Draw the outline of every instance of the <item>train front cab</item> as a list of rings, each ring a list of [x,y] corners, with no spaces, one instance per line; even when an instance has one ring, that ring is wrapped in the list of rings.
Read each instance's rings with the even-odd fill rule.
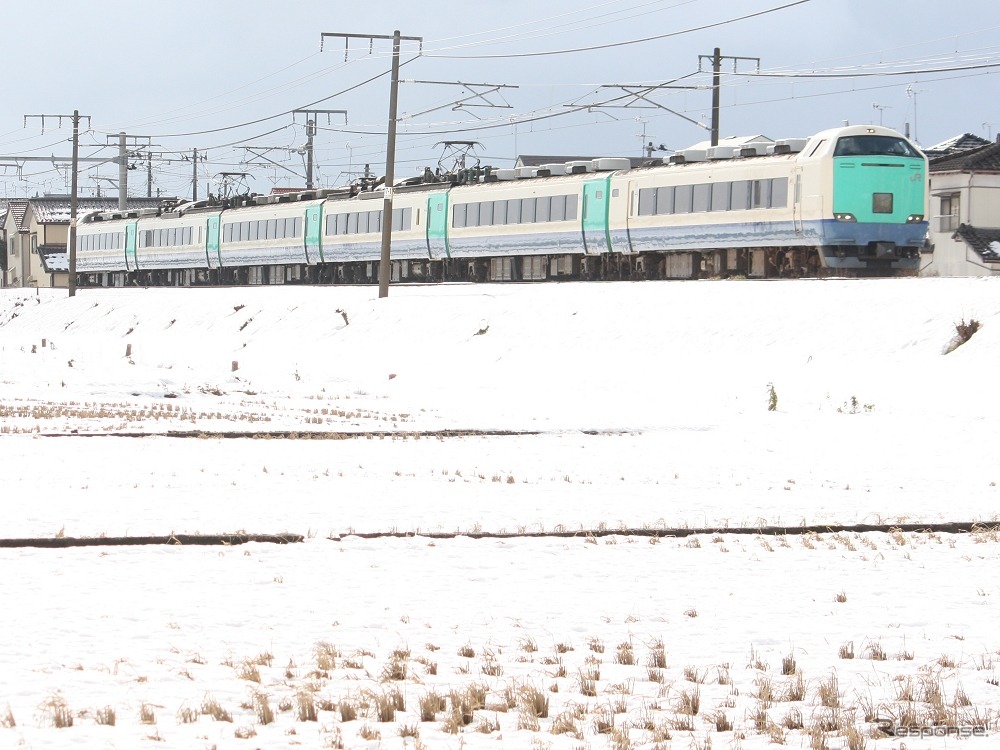
[[[918,272],[921,252],[929,228],[925,215],[927,158],[900,135],[872,127],[840,136],[830,147],[832,154],[832,217],[823,221],[821,261],[828,274],[897,275]]]

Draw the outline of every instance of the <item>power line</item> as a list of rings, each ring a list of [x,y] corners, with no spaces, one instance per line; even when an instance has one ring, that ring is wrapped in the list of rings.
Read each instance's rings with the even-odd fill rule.
[[[481,55],[453,55],[429,53],[425,52],[424,57],[448,59],[506,59],[560,55],[616,48],[665,39],[710,29],[773,13],[810,2],[813,0],[797,0],[783,5],[717,22],[659,35],[613,43],[585,47],[537,52]]]

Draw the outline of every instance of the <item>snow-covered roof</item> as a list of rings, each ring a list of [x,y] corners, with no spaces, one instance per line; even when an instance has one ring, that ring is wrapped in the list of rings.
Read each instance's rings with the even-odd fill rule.
[[[69,268],[67,249],[65,245],[53,245],[42,245],[38,247],[38,251],[43,267],[47,273],[62,272],[68,272]]]
[[[963,133],[923,150],[929,156],[943,155],[975,148],[977,148],[992,143],[988,140],[970,133]]]
[[[1000,261],[1000,229],[989,229],[979,228],[966,224],[961,224],[956,231],[954,236],[963,240],[985,261]]]
[[[71,208],[71,201],[69,196],[54,197],[33,198],[28,201],[35,221],[40,224],[61,223],[69,223]],[[119,205],[117,197],[109,198],[78,198],[77,216],[90,211],[117,211]],[[158,207],[166,199],[160,198],[129,198],[126,203],[127,210],[133,210]]]

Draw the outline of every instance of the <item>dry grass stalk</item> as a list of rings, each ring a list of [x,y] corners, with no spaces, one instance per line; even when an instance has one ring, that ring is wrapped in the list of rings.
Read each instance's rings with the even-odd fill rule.
[[[200,709],[202,715],[209,715],[216,721],[233,722],[231,714],[221,706],[217,700],[210,695],[206,695],[202,702]],[[153,721],[142,723],[155,723],[155,716]]]
[[[349,700],[339,701],[337,708],[339,712],[341,722],[345,723],[356,720],[358,715],[358,706],[356,702]]]
[[[95,713],[95,721],[98,725],[115,726],[116,722],[116,712],[114,706],[107,706],[98,709]]]
[[[800,671],[795,677],[786,684],[783,700],[791,702],[804,701],[806,694],[806,686],[804,681],[804,677]]]
[[[74,718],[64,698],[57,693],[48,697],[41,705],[42,710],[47,714],[52,726],[56,728],[68,728],[73,726]]]
[[[570,711],[565,711],[554,718],[550,730],[551,734],[556,735],[566,734],[579,740],[583,738],[583,732],[577,722],[576,716]]]
[[[844,659],[854,659],[855,655],[854,646],[854,641],[848,641],[840,645],[838,652],[839,658]]]
[[[516,725],[517,729],[524,729],[537,732],[540,728],[538,717],[529,705],[525,703],[520,706]]]
[[[715,731],[720,732],[725,732],[733,730],[733,725],[725,711],[717,710],[708,716],[709,721],[714,725]]]
[[[446,698],[435,691],[431,690],[423,695],[418,700],[418,704],[420,716],[420,720],[425,722],[434,721],[438,712],[444,711],[447,706],[447,702]]]
[[[667,669],[667,663],[664,644],[662,640],[658,639],[649,644],[649,653],[647,659],[647,666],[652,668],[663,669]]]
[[[614,712],[607,707],[604,707],[595,714],[593,722],[594,731],[598,734],[610,734],[615,726]]]
[[[841,697],[839,689],[839,683],[836,675],[832,673],[828,679],[819,681],[818,696],[821,705],[830,708],[839,708],[841,704]]]
[[[797,664],[795,658],[791,653],[782,658],[782,674],[787,676],[796,674]]]
[[[614,661],[618,664],[630,666],[635,664],[635,656],[631,640],[619,644],[616,650]]]
[[[484,734],[489,734],[500,731],[500,726],[498,718],[495,716],[491,720],[489,716],[482,716],[476,727],[476,732]]]
[[[664,673],[662,669],[651,667],[647,667],[647,679],[651,682],[662,684],[664,680]]]
[[[7,704],[2,716],[0,716],[0,725],[4,728],[12,728],[16,727],[16,722],[11,708],[9,704]]]
[[[845,603],[847,600],[847,596],[845,592],[841,591],[835,595],[835,601],[839,603]]]
[[[365,723],[358,731],[359,736],[364,739],[370,741],[381,740],[381,734],[380,730]]]
[[[474,658],[476,654],[475,650],[470,644],[466,644],[458,649],[458,655],[467,658]]]
[[[400,725],[398,732],[400,737],[405,738],[419,738],[419,723],[409,724],[404,724],[406,723]]]
[[[252,699],[253,701],[253,709],[258,721],[262,725],[268,725],[274,721],[274,712],[270,705],[268,696],[264,693],[259,691],[254,691]]]
[[[876,641],[869,642],[866,652],[866,658],[875,661],[884,661],[888,658],[885,652],[882,648],[880,642]]]
[[[814,723],[808,731],[808,738],[810,750],[829,750],[826,741],[826,737],[824,731],[818,723]]]
[[[591,637],[588,642],[588,647],[592,652],[597,653],[605,653],[605,647],[603,641],[595,637]]]
[[[341,653],[337,647],[325,641],[315,643],[314,650],[317,668],[322,671],[327,672],[336,668],[336,659],[340,657]]]
[[[596,697],[597,693],[597,688],[596,684],[599,677],[599,671],[593,668],[579,669],[579,674],[580,692],[585,696],[592,697]]]
[[[316,702],[312,693],[306,690],[300,690],[296,692],[295,703],[297,711],[297,717],[299,721],[318,721],[318,715]]]
[[[242,664],[239,673],[239,678],[260,684],[261,680],[260,672],[257,665],[249,661]]]
[[[769,668],[768,663],[763,661],[760,656],[756,651],[752,645],[749,659],[748,668],[752,668],[757,670],[766,672]]]
[[[792,708],[781,721],[782,726],[789,730],[799,730],[803,728],[803,717],[800,709]]]
[[[768,704],[772,703],[777,699],[773,684],[770,678],[764,677],[754,680],[754,695],[761,701]]]
[[[698,714],[700,709],[700,701],[701,695],[699,687],[695,686],[692,690],[682,690],[679,697],[678,712],[685,715],[694,716]]]
[[[384,666],[382,672],[382,679],[385,681],[402,681],[406,679],[408,672],[408,665],[405,659],[397,656],[394,654]]]
[[[156,724],[156,716],[152,706],[146,702],[140,705],[139,719],[140,723],[147,725],[152,725]]]
[[[257,732],[253,726],[239,726],[234,731],[234,736],[238,739],[249,739],[256,736]]]
[[[858,729],[853,725],[849,725],[843,732],[843,734],[848,750],[865,750],[867,743],[864,737]]]
[[[196,708],[190,706],[182,706],[177,713],[177,720],[179,724],[189,724],[198,722],[199,712]]]
[[[543,690],[532,685],[524,685],[518,691],[519,702],[525,707],[534,713],[537,718],[544,719],[549,717],[549,698]]]

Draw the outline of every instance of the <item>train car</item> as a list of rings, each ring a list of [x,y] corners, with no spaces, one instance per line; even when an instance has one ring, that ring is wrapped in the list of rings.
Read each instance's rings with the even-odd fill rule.
[[[742,275],[762,278],[836,275],[873,276],[916,274],[926,236],[926,157],[899,133],[883,127],[856,126],[827,130],[810,138],[678,152],[668,161],[631,169],[627,160],[605,159],[528,169],[479,170],[412,180],[393,188],[391,280],[521,281],[555,279],[655,279]],[[276,196],[243,197],[226,205],[186,204],[127,215],[109,214],[87,217],[78,234],[78,271],[86,282],[106,284],[277,283],[376,283],[381,256],[384,189],[340,189]]]
[[[836,275],[903,275],[916,273],[927,230],[925,215],[926,158],[899,134],[885,128],[858,126],[825,131],[809,139],[789,139],[766,147],[755,143],[734,154],[732,148],[679,152],[670,165],[616,173],[610,180],[609,238],[613,251],[641,256],[636,266],[642,274],[666,278],[737,274],[756,277]]]

